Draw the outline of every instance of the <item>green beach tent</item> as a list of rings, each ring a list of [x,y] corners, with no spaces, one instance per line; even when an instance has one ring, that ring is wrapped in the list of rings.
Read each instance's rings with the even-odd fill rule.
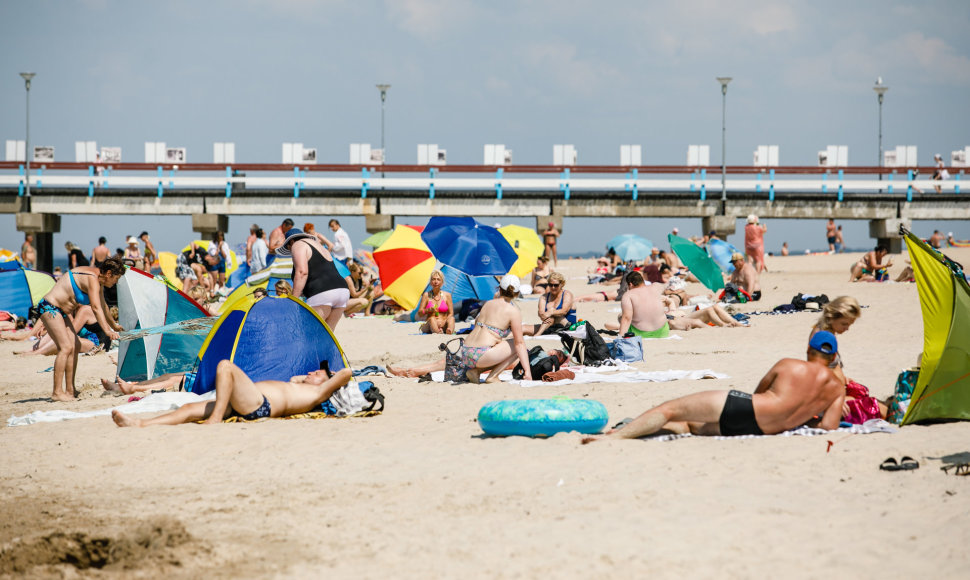
[[[970,420],[970,331],[970,289],[961,266],[929,246],[910,232],[903,230],[915,276],[923,318],[924,344],[920,373],[908,409],[900,425],[925,421],[955,419]]]
[[[696,278],[705,286],[712,291],[716,292],[724,287],[723,277],[719,266],[705,251],[690,240],[668,233],[668,241],[672,250]]]

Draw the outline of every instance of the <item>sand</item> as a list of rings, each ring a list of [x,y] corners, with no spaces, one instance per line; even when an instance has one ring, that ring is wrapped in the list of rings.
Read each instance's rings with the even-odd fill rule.
[[[715,328],[678,332],[684,340],[648,341],[642,370],[709,369],[730,375],[730,379],[524,388],[510,385],[454,386],[399,379],[374,378],[387,398],[387,410],[379,417],[120,429],[105,417],[0,429],[0,547],[0,574],[63,577],[249,577],[482,578],[699,576],[820,578],[830,576],[861,578],[966,577],[970,536],[970,479],[943,474],[941,462],[970,458],[970,423],[903,427],[898,433],[720,440],[698,437],[673,441],[620,441],[581,446],[575,432],[543,440],[485,438],[476,423],[477,409],[490,400],[564,395],[597,399],[609,410],[611,422],[634,416],[663,400],[700,390],[735,388],[750,391],[776,359],[804,358],[807,336],[818,314],[800,313],[782,316],[753,316],[751,328]],[[847,375],[866,385],[880,398],[891,395],[898,371],[913,365],[922,347],[922,324],[915,283],[847,283],[848,268],[858,255],[769,257],[762,302],[740,308],[753,311],[788,302],[797,292],[855,296],[866,308],[861,319],[840,340]],[[22,343],[0,342],[0,417],[53,409],[94,410],[120,404],[124,399],[103,395],[97,379],[115,374],[107,355],[80,358],[77,382],[82,400],[70,403],[49,403],[52,358],[13,356]],[[439,337],[415,335],[418,326],[368,318],[343,320],[335,331],[353,365],[427,362],[438,356]],[[580,295],[595,290],[582,279],[591,261],[561,261],[570,289]],[[580,304],[579,315],[599,326],[616,315],[617,303]],[[907,472],[879,471],[885,457],[916,457],[921,468]],[[535,319],[536,301],[522,301],[526,321]],[[970,264],[970,248],[948,251],[957,260]]]

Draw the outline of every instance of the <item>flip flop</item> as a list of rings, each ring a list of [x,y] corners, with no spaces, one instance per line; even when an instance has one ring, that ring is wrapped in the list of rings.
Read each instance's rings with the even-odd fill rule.
[[[907,456],[903,456],[900,460],[898,468],[900,470],[914,470],[919,468],[919,462],[911,457]]]
[[[879,467],[880,470],[889,471],[899,471],[900,467],[895,458],[889,457],[882,462]]]

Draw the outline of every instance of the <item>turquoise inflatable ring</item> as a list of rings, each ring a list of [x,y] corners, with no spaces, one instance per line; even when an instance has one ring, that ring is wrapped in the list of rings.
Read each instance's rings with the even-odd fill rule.
[[[511,400],[490,402],[483,406],[478,414],[478,422],[485,434],[493,436],[510,436],[547,437],[562,432],[576,431],[586,434],[600,433],[609,420],[606,408],[599,402],[594,400],[560,397],[549,399]]]

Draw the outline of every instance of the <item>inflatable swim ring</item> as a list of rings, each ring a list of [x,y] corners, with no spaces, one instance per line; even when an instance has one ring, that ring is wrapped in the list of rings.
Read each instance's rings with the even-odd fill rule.
[[[478,423],[487,435],[498,436],[509,436],[516,435],[534,437],[547,437],[562,432],[576,431],[586,434],[600,433],[609,420],[606,408],[596,400],[561,398],[495,401],[488,403],[481,408],[478,415]]]

